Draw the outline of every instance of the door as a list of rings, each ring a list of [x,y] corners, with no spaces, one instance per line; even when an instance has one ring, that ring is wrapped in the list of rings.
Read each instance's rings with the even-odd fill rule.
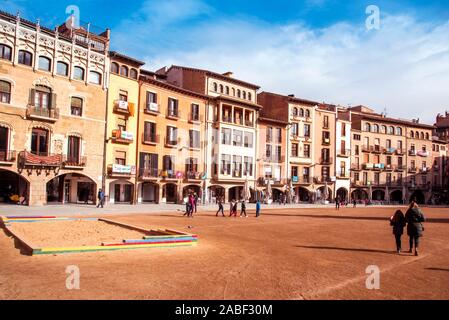
[[[0,161],[6,161],[8,157],[8,141],[9,131],[8,129],[4,127],[0,127]]]
[[[114,199],[115,203],[117,203],[121,202],[121,185],[119,184],[115,184],[114,190],[115,194],[114,195]]]
[[[31,150],[32,153],[36,155],[47,156],[48,154],[48,141],[49,135],[47,130],[36,128],[35,127],[32,131]]]
[[[133,186],[128,184],[124,186],[124,202],[129,203],[133,202],[132,201],[132,196]]]
[[[70,203],[70,195],[71,191],[70,184],[71,186],[71,181],[69,180],[64,182],[64,203]]]

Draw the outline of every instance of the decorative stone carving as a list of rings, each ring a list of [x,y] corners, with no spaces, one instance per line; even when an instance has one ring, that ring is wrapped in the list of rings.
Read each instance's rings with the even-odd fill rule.
[[[41,77],[37,79],[33,82],[34,87],[35,86],[45,86],[51,88],[53,91],[53,86],[51,82],[49,81],[47,77]]]

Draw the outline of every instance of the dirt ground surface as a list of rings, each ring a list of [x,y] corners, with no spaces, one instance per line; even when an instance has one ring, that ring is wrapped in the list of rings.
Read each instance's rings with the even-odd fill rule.
[[[113,242],[120,243],[125,239],[142,239],[145,234],[140,232],[99,221],[77,220],[72,220],[68,221],[39,222],[29,223],[13,223],[12,227],[14,231],[23,236],[27,241],[38,248],[49,247],[70,247],[93,246],[97,246],[104,242]]]
[[[214,214],[204,212],[191,219],[186,218],[177,213],[113,216],[115,220],[146,228],[158,226],[199,234],[199,244],[194,247],[145,249],[141,250],[25,257],[14,245],[14,240],[0,232],[0,299],[449,299],[449,208],[423,208],[428,219],[419,258],[406,253],[398,256],[395,252],[395,242],[388,220],[394,208],[368,208],[345,208],[338,212],[331,209],[281,209],[265,211],[260,219],[255,219],[252,211],[250,218],[216,218]],[[370,290],[366,289],[366,268],[372,265],[378,266],[380,270],[380,290]],[[66,267],[77,265],[80,270],[80,290],[67,290],[66,285]],[[408,240],[404,237],[404,249],[408,249]]]

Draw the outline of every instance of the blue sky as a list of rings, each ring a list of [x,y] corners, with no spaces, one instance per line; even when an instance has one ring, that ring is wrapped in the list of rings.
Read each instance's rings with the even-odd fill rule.
[[[366,104],[381,112],[386,108],[389,115],[407,118],[418,118],[431,123],[436,113],[449,109],[449,0],[412,1],[406,0],[339,1],[335,0],[278,0],[274,1],[238,0],[217,1],[189,0],[87,1],[0,0],[0,9],[12,12],[19,10],[29,20],[41,19],[43,25],[53,27],[67,18],[65,10],[68,5],[76,5],[80,8],[81,20],[90,22],[99,27],[112,29],[112,48],[147,62],[147,68],[153,70],[169,64],[180,64],[211,69],[218,72],[233,71],[236,77],[259,84],[264,90],[296,95],[301,97],[345,105]],[[367,5],[376,5],[381,10],[380,30],[367,30],[365,26]]]

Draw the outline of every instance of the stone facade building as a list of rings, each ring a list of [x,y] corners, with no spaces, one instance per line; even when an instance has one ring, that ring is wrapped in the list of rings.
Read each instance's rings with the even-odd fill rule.
[[[102,165],[104,157],[103,147],[98,148],[98,142],[103,140],[105,123],[107,52],[109,45],[109,31],[99,34],[87,33],[84,28],[69,30],[64,24],[55,30],[51,30],[16,16],[0,13],[0,83],[1,89],[0,112],[0,174],[1,186],[0,195],[2,202],[15,201],[10,198],[21,197],[24,202],[33,205],[55,202],[64,203],[95,203],[96,199],[95,193],[102,184]]]

